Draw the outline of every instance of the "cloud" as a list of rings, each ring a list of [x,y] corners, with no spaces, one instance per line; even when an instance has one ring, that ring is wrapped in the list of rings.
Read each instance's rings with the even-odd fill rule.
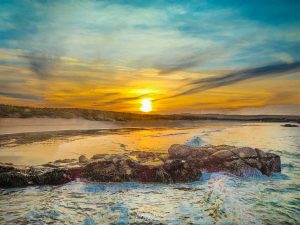
[[[32,95],[28,94],[15,93],[1,92],[0,91],[0,95],[3,96],[11,98],[23,99],[36,100],[40,100],[43,99],[39,96]]]
[[[281,62],[292,63],[294,62],[293,56],[292,58],[289,54],[285,53],[280,53],[282,54],[276,54],[275,57],[277,59],[281,61]]]
[[[125,102],[131,101],[138,100],[140,99],[148,96],[148,94],[144,94],[142,95],[131,97],[126,97],[118,98],[108,102],[106,102],[102,105],[104,105],[119,104]]]
[[[241,70],[234,72],[228,73],[221,76],[212,77],[195,80],[187,85],[192,87],[187,90],[174,95],[163,98],[161,99],[173,98],[180,96],[188,95],[219,87],[230,85],[235,83],[254,78],[273,76],[273,77],[282,75],[289,72],[293,72],[300,71],[300,61],[292,63],[276,64],[259,67],[248,69]]]
[[[43,93],[43,104],[74,105],[88,107],[93,103],[99,104],[99,108],[111,110],[123,108],[128,111],[136,107],[142,93],[135,91],[142,89],[154,89],[158,91],[148,95],[154,99],[164,97],[186,95],[217,87],[227,86],[245,80],[260,77],[268,77],[260,90],[279,85],[272,78],[273,71],[259,71],[243,68],[253,68],[259,65],[267,65],[271,62],[295,64],[300,58],[300,39],[298,14],[290,13],[296,11],[297,7],[284,1],[273,11],[268,4],[260,4],[259,15],[252,10],[257,8],[257,3],[241,4],[201,1],[185,3],[159,1],[143,3],[135,1],[85,1],[73,0],[69,1],[4,1],[0,8],[0,46],[3,50],[0,55],[0,82],[6,89],[0,87],[2,92],[24,93],[29,94]],[[189,109],[186,104],[201,102],[196,96],[192,96],[188,101],[181,102],[175,98],[167,104],[159,107]],[[216,97],[211,100],[222,104],[222,99]],[[248,96],[258,91],[254,85]],[[233,71],[220,77],[221,71]],[[275,76],[285,73],[274,71]],[[294,84],[287,76],[287,83]],[[238,95],[237,99],[247,102]],[[273,18],[267,21],[264,17]],[[262,10],[265,6],[269,10]],[[262,99],[261,94],[257,99]],[[293,92],[299,92],[296,88]]]
[[[41,54],[37,53],[29,53],[31,54],[26,54],[21,57],[23,57],[28,60],[30,68],[31,71],[40,79],[47,79],[52,75],[53,71],[58,65],[60,61],[60,58],[52,55]]]
[[[206,62],[213,59],[215,57],[217,57],[217,53],[212,51],[212,52],[197,53],[189,55],[185,55],[184,57],[181,57],[171,61],[172,60],[165,60],[165,62],[161,63],[161,62],[156,65],[155,67],[160,69],[160,74],[165,75],[163,74],[167,74],[178,71],[183,71],[191,69],[197,67]]]

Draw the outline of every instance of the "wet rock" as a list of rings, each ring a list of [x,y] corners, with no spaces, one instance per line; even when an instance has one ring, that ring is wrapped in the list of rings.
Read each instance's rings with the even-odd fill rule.
[[[270,153],[266,153],[258,149],[248,148],[250,147],[237,148],[233,146],[222,145],[220,146],[209,146],[194,148],[184,145],[172,145],[169,149],[170,158],[176,159],[183,159],[196,170],[197,169],[203,171],[215,172],[222,171],[227,171],[240,176],[246,171],[250,171],[250,168],[253,168],[252,172],[256,174],[257,170],[264,174],[269,176],[273,172],[281,172],[281,165],[280,158],[278,155]]]
[[[135,177],[135,169],[136,163],[129,159],[121,159],[115,158],[113,159],[106,160],[90,163],[83,168],[83,173],[86,178],[94,181],[107,182],[117,182],[134,181]]]
[[[46,167],[57,168],[60,166],[57,164],[53,163],[49,162],[49,163],[44,164],[41,166]]]
[[[163,153],[139,151],[133,151],[129,153],[129,157],[134,160],[135,160],[140,163],[144,165],[158,165],[163,164],[163,163],[168,157],[168,155]]]
[[[239,174],[235,174],[243,177],[260,177],[262,174],[262,172],[256,168],[249,166],[245,165],[238,170]]]
[[[218,151],[212,154],[213,157],[216,157],[222,159],[226,159],[226,158],[234,156],[234,153],[232,151],[226,150],[222,150]]]
[[[136,158],[140,161],[146,161],[156,159],[157,155],[155,153],[151,152],[138,151],[134,151],[129,154],[132,156],[136,156]]]
[[[170,177],[171,179],[170,178],[171,183],[183,182],[187,182],[199,180],[201,175],[201,171],[197,168],[195,168],[187,162],[184,160],[178,160],[174,159],[176,160],[167,160],[162,166],[162,167]]]
[[[65,159],[61,160],[57,160],[53,162],[57,164],[58,163],[69,163],[76,162],[76,159]]]
[[[88,158],[84,155],[80,155],[82,156],[78,156],[80,157],[78,159],[79,163],[84,163],[88,162]]]
[[[294,124],[285,124],[280,126],[284,127],[300,127],[298,125]]]
[[[93,155],[91,159],[95,160],[99,159],[103,159],[106,155],[107,157],[107,154],[95,154],[97,155]]]
[[[169,149],[168,151],[169,155],[170,158],[177,159],[184,159],[191,158],[189,159],[196,158],[201,158],[206,157],[210,155],[209,152],[205,151],[205,148],[201,148],[192,147],[185,145],[173,144]],[[201,151],[198,150],[201,149]]]
[[[214,146],[193,147],[175,144],[169,148],[169,157],[160,153],[138,152],[130,153],[123,155],[115,155],[102,154],[94,155],[89,162],[85,156],[80,156],[78,160],[60,160],[40,166],[32,167],[31,168],[4,164],[0,164],[0,187],[19,187],[31,185],[59,185],[81,178],[101,182],[149,182],[172,183],[198,181],[203,171],[214,172],[224,171],[232,173],[236,175],[245,177],[258,176],[262,174],[269,175],[273,172],[281,172],[281,166],[280,158],[277,154],[263,152],[262,150],[247,147],[241,148],[226,145]],[[145,164],[150,161],[158,160],[162,155],[165,159],[158,164]],[[133,155],[137,159],[131,159]]]
[[[273,172],[281,172],[281,161],[279,156],[275,154],[271,153],[266,153],[266,156],[261,158],[262,166],[261,170],[263,174],[265,174],[269,176]]]
[[[16,171],[13,171],[9,172],[1,172],[0,175],[0,187],[22,187],[27,186],[31,184],[30,180],[26,174]]]
[[[63,169],[59,169],[50,167],[46,168],[42,167],[37,167],[23,168],[21,169],[17,167],[6,167],[2,165],[1,167],[2,169],[0,173],[0,187],[22,187],[32,185],[57,185],[66,183],[74,179],[69,175],[70,171]]]
[[[228,151],[231,151],[235,155],[241,158],[247,158],[256,157],[254,158],[258,157],[257,152],[255,149],[247,147],[242,147],[244,148],[235,148]]]
[[[124,158],[129,158],[125,155],[115,154],[95,154],[97,155],[93,155],[91,159],[94,160],[107,160],[120,159],[126,157]]]
[[[67,183],[71,181],[72,181],[72,177],[68,174],[67,170],[56,169],[58,170],[53,170],[42,173],[39,173],[31,177],[32,184],[39,185],[58,185]]]
[[[0,165],[0,173],[8,172],[15,171],[16,170],[14,166],[10,164],[8,165],[2,164],[4,165]]]
[[[165,180],[167,180],[167,184],[169,180],[166,178],[164,178],[165,171],[162,170],[162,168],[153,166],[143,165],[138,165],[136,168],[136,176],[137,181],[142,182],[162,182]],[[168,176],[167,174],[166,176]]]

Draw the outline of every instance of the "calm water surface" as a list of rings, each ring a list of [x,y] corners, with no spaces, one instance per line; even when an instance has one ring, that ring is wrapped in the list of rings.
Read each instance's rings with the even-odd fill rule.
[[[28,164],[37,164],[59,158],[74,158],[83,153],[89,156],[100,152],[119,153],[134,150],[166,152],[169,146],[174,143],[185,143],[196,146],[206,144],[228,144],[232,145],[257,147],[280,155],[282,162],[282,173],[278,173],[268,176],[242,178],[227,174],[221,173],[204,174],[197,182],[177,185],[140,184],[136,183],[106,184],[75,182],[60,186],[50,186],[8,189],[1,189],[0,194],[0,224],[300,224],[300,128],[282,128],[280,123],[251,123],[229,122],[182,122],[158,124],[150,124],[143,130],[100,136],[82,137],[74,137],[64,140],[56,140],[4,148],[0,149],[0,161]],[[139,124],[129,124],[133,127],[139,127]]]

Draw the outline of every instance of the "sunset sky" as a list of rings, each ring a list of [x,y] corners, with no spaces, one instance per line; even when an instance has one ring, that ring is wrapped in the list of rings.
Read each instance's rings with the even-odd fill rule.
[[[45,1],[0,0],[0,103],[44,107],[75,107],[128,112],[140,112],[141,101],[152,101],[152,113],[218,113],[251,114],[300,114],[300,1],[284,0],[263,1],[259,0],[246,1],[242,0],[182,1],[74,1]]]

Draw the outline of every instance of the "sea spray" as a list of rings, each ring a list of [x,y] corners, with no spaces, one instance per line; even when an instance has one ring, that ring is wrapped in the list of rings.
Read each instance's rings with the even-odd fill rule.
[[[203,140],[199,137],[198,136],[194,136],[193,138],[185,142],[185,145],[187,145],[191,147],[196,147],[208,145],[208,143]]]

